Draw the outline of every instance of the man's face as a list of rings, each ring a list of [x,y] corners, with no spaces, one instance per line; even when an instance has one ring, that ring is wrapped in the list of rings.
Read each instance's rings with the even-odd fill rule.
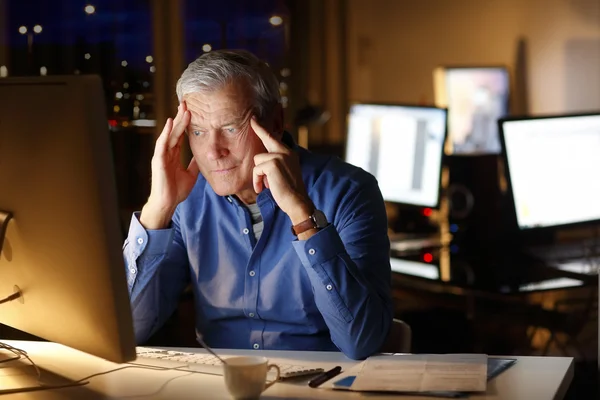
[[[250,125],[250,119],[253,114],[253,98],[251,90],[247,84],[239,82],[226,85],[222,89],[211,92],[198,92],[185,95],[183,99],[191,113],[191,120],[187,130],[191,150],[202,174],[217,194],[223,196],[235,194],[245,203],[255,203],[256,195],[253,188],[253,181],[254,155],[267,152],[262,142],[252,129]],[[273,129],[273,122],[264,125],[267,130]]]

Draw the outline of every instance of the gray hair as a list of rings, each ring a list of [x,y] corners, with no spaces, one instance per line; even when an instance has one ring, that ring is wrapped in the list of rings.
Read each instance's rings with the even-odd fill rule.
[[[186,94],[198,92],[209,92],[221,89],[227,84],[240,78],[245,80],[253,90],[254,96],[254,104],[259,117],[265,117],[272,108],[281,101],[277,77],[266,63],[258,58],[253,54],[245,50],[219,50],[206,53],[190,63],[177,82],[176,91],[180,103]]]

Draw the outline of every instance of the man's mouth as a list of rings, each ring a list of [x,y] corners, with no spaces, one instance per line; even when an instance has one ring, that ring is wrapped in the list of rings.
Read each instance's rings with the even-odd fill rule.
[[[225,174],[231,171],[237,167],[230,167],[228,168],[224,168],[216,169],[212,171],[215,174]]]

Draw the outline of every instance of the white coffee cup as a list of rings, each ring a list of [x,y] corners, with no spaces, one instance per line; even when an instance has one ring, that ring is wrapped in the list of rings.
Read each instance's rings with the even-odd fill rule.
[[[278,366],[273,364],[268,364],[268,359],[264,357],[254,356],[240,356],[225,359],[226,363],[223,366],[226,386],[231,396],[237,400],[243,400],[258,399],[262,392],[274,384],[280,378],[280,370]],[[276,373],[276,378],[270,382],[266,382],[268,370],[275,369]]]

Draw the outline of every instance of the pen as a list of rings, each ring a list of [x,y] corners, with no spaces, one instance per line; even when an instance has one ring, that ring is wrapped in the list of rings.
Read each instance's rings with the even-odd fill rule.
[[[341,372],[342,368],[341,366],[337,366],[319,375],[313,379],[308,382],[308,384],[311,388],[315,388],[336,376]]]

